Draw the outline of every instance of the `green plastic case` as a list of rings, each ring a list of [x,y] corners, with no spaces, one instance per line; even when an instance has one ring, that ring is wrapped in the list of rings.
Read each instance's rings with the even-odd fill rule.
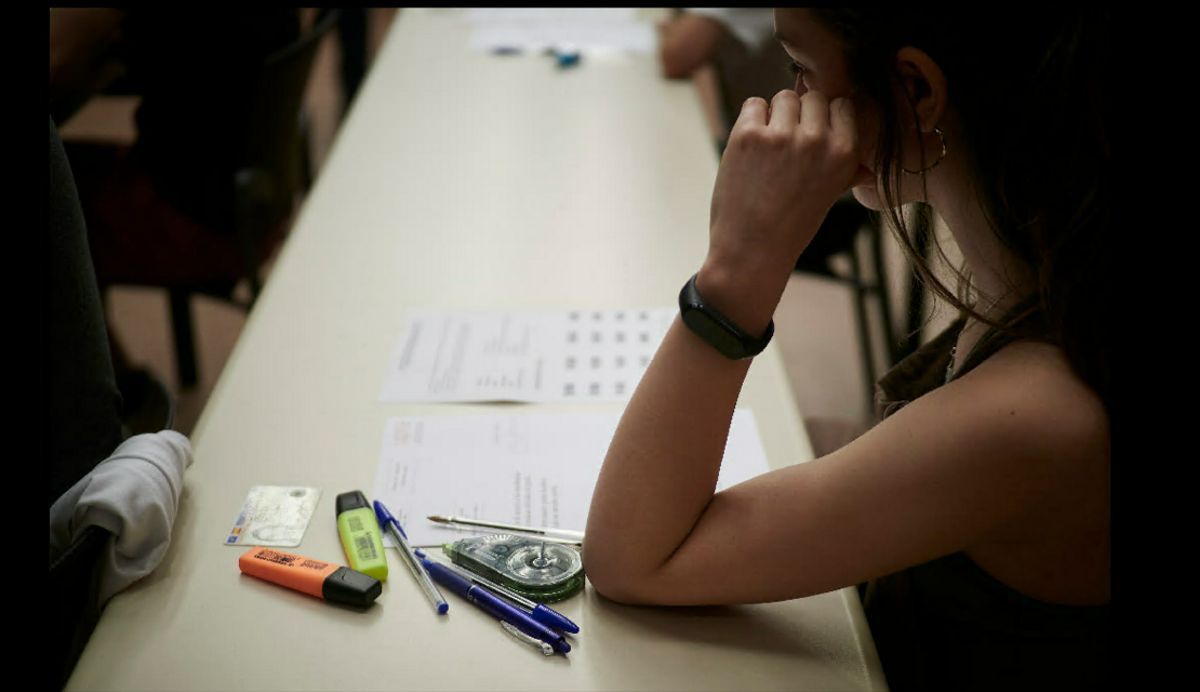
[[[570,546],[541,540],[535,537],[506,534],[495,534],[461,539],[443,546],[443,550],[455,564],[478,574],[532,600],[547,603],[563,600],[581,591],[585,582],[582,558],[578,550]]]

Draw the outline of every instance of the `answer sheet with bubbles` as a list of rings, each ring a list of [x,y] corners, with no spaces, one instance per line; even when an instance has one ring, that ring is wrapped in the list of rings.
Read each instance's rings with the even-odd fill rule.
[[[678,311],[674,307],[597,310],[445,310],[423,309],[409,311],[389,362],[380,401],[396,403],[467,402],[576,402],[599,403],[628,401]]]

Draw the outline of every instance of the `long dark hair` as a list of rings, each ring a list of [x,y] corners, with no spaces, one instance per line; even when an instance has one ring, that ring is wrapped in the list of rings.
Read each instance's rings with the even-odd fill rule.
[[[1106,9],[1040,8],[1019,12],[1007,7],[988,13],[973,5],[960,7],[941,5],[934,8],[817,9],[814,15],[842,39],[851,75],[858,88],[881,106],[882,120],[876,165],[884,176],[883,194],[889,220],[921,279],[954,307],[1001,330],[1050,341],[1062,347],[1076,372],[1109,404],[1113,394],[1110,379],[1112,284],[1108,121],[1111,66],[1110,15]],[[959,270],[956,292],[939,281],[916,250],[910,227],[898,210],[902,138],[893,93],[899,78],[893,63],[897,50],[907,44],[922,50],[938,63],[946,76],[949,100],[962,120],[961,141],[949,143],[970,152],[973,183],[994,233],[1034,273],[1038,290],[1020,305],[1024,308],[997,321],[976,312],[967,302],[971,279]],[[932,228],[927,222],[913,228]]]

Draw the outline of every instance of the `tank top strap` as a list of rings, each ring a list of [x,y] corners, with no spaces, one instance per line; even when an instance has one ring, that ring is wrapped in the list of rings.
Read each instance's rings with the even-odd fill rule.
[[[972,370],[1007,345],[1024,338],[1029,338],[1039,334],[1042,319],[1041,313],[1037,308],[1037,296],[1032,296],[1017,303],[1001,320],[1001,325],[1011,321],[1011,325],[1005,328],[990,327],[976,343],[952,376],[951,381],[959,378]],[[964,325],[966,318],[960,318]]]

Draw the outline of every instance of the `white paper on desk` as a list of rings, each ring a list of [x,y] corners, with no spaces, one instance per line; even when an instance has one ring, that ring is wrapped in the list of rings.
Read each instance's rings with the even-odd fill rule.
[[[528,311],[477,310],[415,310],[408,312],[389,363],[379,400],[386,402],[619,402],[628,400],[658,347],[677,310],[673,308],[644,309]]]
[[[414,546],[435,546],[482,532],[435,524],[426,518],[435,513],[517,524],[584,531],[596,479],[621,413],[579,412],[575,413],[527,413],[389,418],[386,426],[374,494],[394,513]],[[735,410],[716,489],[722,490],[770,470],[751,411]]]
[[[650,53],[654,50],[656,38],[653,28],[646,22],[638,20],[633,8],[597,8],[533,9],[483,8],[468,11],[465,16],[472,28],[470,42],[471,47],[476,50],[518,49],[537,54],[548,49],[579,50],[586,53],[609,50],[622,50],[637,53]]]

